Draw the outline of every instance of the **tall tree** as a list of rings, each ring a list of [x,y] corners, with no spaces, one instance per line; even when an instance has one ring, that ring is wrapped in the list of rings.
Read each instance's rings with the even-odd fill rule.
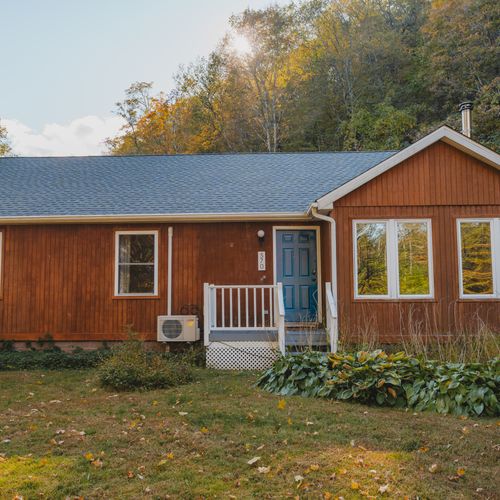
[[[128,87],[125,91],[125,100],[115,103],[115,113],[123,119],[125,123],[122,129],[123,133],[123,137],[126,137],[126,144],[127,154],[140,154],[145,152],[143,146],[142,141],[137,129],[138,124],[141,118],[151,110],[152,100],[151,94],[152,82],[135,82]],[[107,144],[109,148],[123,154],[121,141],[119,137],[115,139],[107,139]]]

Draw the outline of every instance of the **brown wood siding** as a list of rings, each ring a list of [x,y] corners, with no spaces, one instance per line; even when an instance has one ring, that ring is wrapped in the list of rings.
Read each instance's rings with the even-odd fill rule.
[[[335,207],[348,206],[424,206],[447,205],[500,205],[500,176],[497,170],[443,142],[438,142],[335,202]]]
[[[74,341],[91,340],[112,340],[124,338],[125,327],[129,325],[147,339],[156,339],[156,317],[167,312],[167,258],[168,226],[174,227],[173,246],[173,314],[193,313],[203,315],[203,283],[224,284],[271,284],[273,280],[273,225],[305,225],[301,223],[257,222],[235,222],[231,223],[128,225],[24,225],[0,227],[4,242],[3,283],[3,296],[0,300],[0,339],[35,340],[49,332],[56,340]],[[154,229],[159,230],[159,296],[154,298],[114,298],[114,271],[115,231]],[[259,250],[266,250],[266,272],[257,271],[257,254]],[[321,234],[321,254],[328,255],[328,236]],[[266,234],[264,243],[260,243],[256,234],[262,228]]]
[[[402,335],[409,335],[410,329],[432,333],[447,333],[459,330],[476,330],[481,321],[500,332],[500,301],[495,299],[483,300],[460,300],[456,219],[472,217],[500,217],[500,173],[445,143],[437,143],[359,188],[335,203],[332,213],[337,222],[338,281],[339,309],[341,330],[345,336],[379,335],[386,340],[399,340]],[[372,219],[429,218],[432,222],[432,232],[435,297],[431,300],[354,300],[354,275],[352,222],[356,219]]]

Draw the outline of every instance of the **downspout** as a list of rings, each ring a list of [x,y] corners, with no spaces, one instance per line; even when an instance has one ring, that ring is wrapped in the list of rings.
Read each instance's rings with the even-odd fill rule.
[[[172,313],[172,257],[173,227],[168,227],[168,265],[167,274],[168,272],[167,281],[167,314],[169,317]]]
[[[314,218],[328,222],[330,225],[330,234],[331,256],[331,274],[332,290],[335,298],[337,301],[337,262],[336,239],[336,221],[332,217],[322,214],[318,213],[317,208],[317,204],[313,204],[311,207],[311,214]]]
[[[312,216],[317,219],[330,223],[330,235],[331,257],[331,293],[336,313],[334,318],[326,318],[329,329],[331,348],[332,352],[336,352],[338,347],[338,318],[337,277],[337,262],[336,239],[336,221],[332,217],[318,213],[317,204],[312,204],[310,211]],[[330,292],[325,287],[325,303],[329,300],[328,295]]]

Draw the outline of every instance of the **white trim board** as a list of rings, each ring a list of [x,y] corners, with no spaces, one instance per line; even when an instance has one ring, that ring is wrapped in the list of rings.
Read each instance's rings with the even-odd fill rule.
[[[303,226],[273,226],[273,284],[277,285],[277,261],[276,242],[277,244],[276,235],[277,231],[284,230],[314,230],[316,233],[316,247],[317,269],[318,302],[317,313],[317,319],[320,323],[323,317],[322,308],[322,280],[321,257],[321,226],[305,225]]]
[[[378,164],[350,181],[326,194],[317,200],[317,206],[319,210],[325,210],[332,209],[334,202],[343,197],[409,158],[433,144],[441,140],[474,157],[495,168],[500,170],[500,155],[446,126],[443,126],[411,145]]]

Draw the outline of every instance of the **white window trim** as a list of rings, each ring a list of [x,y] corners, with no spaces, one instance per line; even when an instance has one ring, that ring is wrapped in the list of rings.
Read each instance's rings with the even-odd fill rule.
[[[115,269],[114,292],[115,297],[151,297],[158,296],[158,246],[159,232],[156,230],[139,230],[135,231],[115,231]],[[154,235],[154,289],[153,293],[119,293],[119,244],[121,235]]]
[[[481,299],[495,299],[500,298],[500,218],[460,218],[456,220],[457,235],[459,286],[459,293],[460,299],[470,299],[474,300]],[[477,223],[478,222],[487,222],[490,224],[491,244],[493,287],[493,294],[464,294],[463,288],[462,247],[461,222]]]
[[[354,284],[354,298],[357,300],[373,299],[374,300],[405,300],[434,299],[434,282],[432,240],[432,221],[428,218],[419,218],[417,219],[359,219],[353,220],[352,226],[353,244],[353,262]],[[429,285],[429,294],[408,295],[399,293],[399,254],[398,249],[397,226],[400,223],[426,223],[427,227],[427,242]],[[357,232],[357,224],[364,223],[381,223],[386,225],[386,254],[388,294],[384,295],[362,295],[358,294]]]

